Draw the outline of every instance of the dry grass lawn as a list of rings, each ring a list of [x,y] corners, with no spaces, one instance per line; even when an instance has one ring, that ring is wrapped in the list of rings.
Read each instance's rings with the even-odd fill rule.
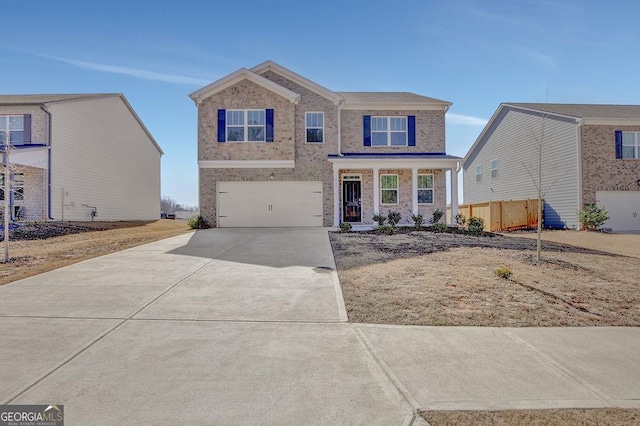
[[[535,263],[535,240],[510,236],[481,237],[425,232],[413,232],[388,236],[359,233],[330,233],[330,236],[350,322],[394,324],[468,326],[640,326],[640,259],[553,242],[543,242],[544,251],[542,264]],[[609,242],[600,249],[632,244],[640,247],[640,235],[634,235],[634,241],[614,242],[615,235],[593,234],[594,238],[609,238]],[[513,271],[510,279],[498,278],[493,270],[502,265]]]
[[[49,271],[85,260],[151,242],[185,233],[190,230],[185,221],[169,220],[160,220],[152,222],[113,222],[103,226],[111,229],[91,231],[35,240],[26,240],[10,241],[10,255],[11,259],[9,263],[0,263],[0,285]],[[100,223],[95,223],[94,227],[101,228]]]
[[[420,413],[425,420],[432,426],[497,425],[535,425],[544,426],[585,425],[640,425],[640,410],[634,409],[604,408],[602,409],[568,409],[534,410],[484,411],[425,411]]]

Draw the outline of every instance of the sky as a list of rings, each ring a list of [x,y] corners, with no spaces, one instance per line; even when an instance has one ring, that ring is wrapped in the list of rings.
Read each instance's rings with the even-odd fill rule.
[[[54,93],[123,93],[166,154],[162,158],[162,194],[186,205],[197,205],[197,109],[188,94],[243,67],[250,68],[269,59],[334,91],[408,91],[453,102],[446,119],[447,154],[464,156],[501,102],[536,102],[640,104],[640,3],[636,0],[454,0],[362,1],[358,0],[288,1],[230,1],[62,0],[54,2],[11,2],[2,6],[0,33],[0,94]]]

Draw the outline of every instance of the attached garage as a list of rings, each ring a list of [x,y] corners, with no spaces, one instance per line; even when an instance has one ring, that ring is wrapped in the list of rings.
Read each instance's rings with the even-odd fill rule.
[[[610,218],[603,226],[617,232],[630,231],[640,231],[640,191],[596,191],[596,203],[599,208],[605,207],[609,212]]]
[[[321,181],[244,181],[240,182],[217,182],[217,201],[218,211],[217,222],[219,227],[314,227],[323,226],[323,185]]]

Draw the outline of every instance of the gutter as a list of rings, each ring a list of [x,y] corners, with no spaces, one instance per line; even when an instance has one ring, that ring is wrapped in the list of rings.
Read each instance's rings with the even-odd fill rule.
[[[53,220],[53,217],[51,216],[52,204],[51,177],[52,175],[51,167],[52,163],[52,154],[51,150],[52,144],[52,135],[51,137],[52,129],[52,116],[49,110],[47,108],[45,103],[39,106],[48,116],[47,142],[49,147],[48,152],[47,184],[46,188],[47,192],[47,217],[49,220]]]

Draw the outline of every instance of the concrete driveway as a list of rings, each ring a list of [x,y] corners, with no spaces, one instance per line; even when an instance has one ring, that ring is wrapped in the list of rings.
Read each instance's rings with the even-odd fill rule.
[[[0,402],[15,404],[64,404],[67,424],[402,424],[412,423],[412,408],[375,361],[357,332],[347,322],[326,229],[217,229],[180,236],[95,259],[0,287]]]

